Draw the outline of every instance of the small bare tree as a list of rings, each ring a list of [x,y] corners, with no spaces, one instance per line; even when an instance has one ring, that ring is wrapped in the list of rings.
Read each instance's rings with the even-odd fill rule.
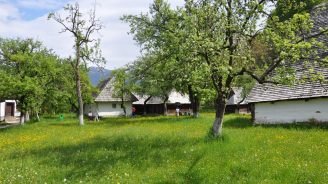
[[[73,68],[75,76],[76,88],[77,95],[78,99],[79,113],[79,125],[84,125],[83,112],[83,102],[81,84],[81,76],[80,71],[81,67],[87,67],[87,63],[91,62],[98,65],[100,64],[104,64],[105,60],[102,56],[101,51],[99,48],[100,39],[93,39],[92,35],[102,29],[102,25],[99,19],[96,18],[95,13],[95,7],[88,13],[88,19],[85,19],[80,11],[79,4],[75,3],[75,5],[69,4],[63,8],[69,14],[64,18],[58,13],[50,13],[47,19],[52,19],[61,24],[64,28],[59,33],[69,32],[73,35],[74,39],[75,59],[69,59]]]

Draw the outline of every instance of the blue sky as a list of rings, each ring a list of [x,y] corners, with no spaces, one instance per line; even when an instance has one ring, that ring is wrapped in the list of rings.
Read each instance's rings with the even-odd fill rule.
[[[4,0],[0,0],[0,37],[11,38],[33,38],[43,42],[46,47],[53,49],[53,51],[62,57],[67,57],[73,54],[73,39],[69,33],[59,33],[62,28],[58,23],[47,19],[48,13],[55,11],[61,14],[64,13],[62,7],[69,3],[74,3],[77,1],[80,5],[81,12],[88,12],[91,6],[92,8],[96,1],[96,15],[103,22],[104,28],[96,36],[101,39],[101,47],[103,55],[107,62],[105,68],[111,69],[115,69],[134,61],[140,54],[140,49],[133,40],[132,36],[127,34],[129,30],[129,26],[121,21],[120,17],[125,14],[138,14],[141,12],[147,12],[153,0]],[[174,8],[175,7],[183,4],[184,0],[168,0]]]
[[[50,9],[46,8],[42,8],[36,7],[38,8],[28,7],[20,7],[18,6],[20,12],[23,20],[32,20],[36,18],[40,17],[49,13],[50,10],[53,11],[57,10],[61,8],[61,6],[59,7],[54,7]]]
[[[49,13],[49,11],[55,11],[61,8],[70,1],[66,0],[0,0],[1,5],[2,4],[9,4],[13,6],[18,10],[20,15],[23,20],[32,20],[34,19],[42,16]]]

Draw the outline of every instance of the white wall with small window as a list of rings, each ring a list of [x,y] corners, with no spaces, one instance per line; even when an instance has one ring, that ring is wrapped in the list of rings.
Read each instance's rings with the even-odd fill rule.
[[[124,116],[124,113],[123,109],[121,106],[121,102],[98,102],[94,104],[86,106],[85,110],[85,114],[90,116],[90,112],[92,115],[94,117],[97,112],[100,117]],[[132,113],[132,103],[130,102],[124,102],[125,105],[127,116],[130,116]]]

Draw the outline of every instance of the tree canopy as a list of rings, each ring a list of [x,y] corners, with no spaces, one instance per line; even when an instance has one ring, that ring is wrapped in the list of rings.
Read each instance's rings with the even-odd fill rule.
[[[0,86],[0,99],[10,99],[17,100],[17,105],[22,114],[21,123],[24,123],[28,118],[28,114],[31,113],[38,117],[38,114],[49,110],[50,109],[59,109],[63,110],[62,106],[66,103],[65,98],[70,95],[67,89],[72,83],[66,79],[70,77],[66,71],[67,67],[63,63],[63,61],[50,50],[46,49],[41,42],[30,39],[17,39],[0,39],[0,73],[1,77]]]
[[[316,49],[324,46],[316,38],[327,33],[328,29],[324,27],[314,31],[314,24],[308,11],[294,11],[290,7],[283,5],[282,1],[262,0],[202,0],[198,1],[187,0],[184,7],[172,9],[166,1],[160,0],[155,0],[147,14],[123,16],[123,21],[130,23],[131,31],[144,53],[155,53],[161,57],[160,65],[166,65],[170,67],[162,67],[163,73],[171,70],[180,71],[177,73],[190,74],[195,73],[195,75],[187,75],[186,82],[190,80],[192,84],[203,89],[213,89],[216,94],[216,119],[211,130],[214,136],[221,135],[224,114],[227,101],[233,93],[233,87],[242,86],[249,91],[254,81],[259,83],[290,84],[297,80],[294,65],[302,60],[304,68],[311,69],[314,65],[308,65],[309,62],[315,62],[322,65],[322,58],[315,57]],[[195,81],[211,81],[211,84],[202,86],[203,82],[198,83]],[[181,78],[176,78],[170,82],[177,84]],[[309,8],[314,5],[310,1],[304,7]],[[284,11],[283,18],[276,14],[280,11]],[[154,66],[147,64],[144,69]],[[164,77],[160,76],[159,81]]]

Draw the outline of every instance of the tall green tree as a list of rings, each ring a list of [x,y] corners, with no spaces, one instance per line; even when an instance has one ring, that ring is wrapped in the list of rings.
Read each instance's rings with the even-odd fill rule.
[[[173,48],[180,50],[187,56],[196,59],[186,61],[192,65],[201,65],[205,68],[202,72],[207,72],[205,76],[209,76],[212,86],[216,93],[216,115],[211,131],[214,136],[222,135],[222,128],[224,115],[227,102],[233,93],[233,87],[238,86],[240,79],[245,75],[260,83],[291,83],[296,80],[294,64],[301,60],[307,68],[312,67],[305,64],[314,60],[319,62],[320,58],[315,56],[315,48],[324,46],[316,38],[328,32],[327,27],[319,30],[313,30],[313,22],[310,18],[309,12],[304,11],[295,13],[291,18],[284,20],[280,19],[268,6],[277,5],[277,1],[267,0],[202,0],[198,1],[187,0],[184,8],[173,10],[169,8],[168,4],[161,0],[156,0],[151,7],[149,14],[125,17],[126,21],[130,23],[131,31],[135,35],[135,39],[142,45],[144,50],[157,50],[162,53],[166,49],[171,50],[169,45],[174,41],[182,41],[177,44],[172,44]],[[254,41],[264,43],[268,50],[265,60],[259,58],[254,52]],[[267,20],[267,24],[259,26],[262,21]],[[165,26],[171,27],[171,29],[160,29]],[[183,39],[178,35],[185,35]],[[171,16],[174,11],[176,16]]]
[[[0,99],[13,99],[17,100],[17,106],[21,112],[21,124],[29,120],[29,114],[35,115],[38,120],[39,118],[39,114],[42,110],[43,106],[48,101],[53,101],[54,97],[48,94],[59,93],[59,90],[55,84],[59,84],[58,78],[64,74],[58,72],[58,68],[60,68],[61,62],[59,58],[54,53],[43,46],[41,42],[30,39],[0,39],[0,73],[1,77],[0,84]]]
[[[166,72],[166,74],[161,75],[156,82],[165,79],[163,83],[169,81],[172,86],[171,88],[181,93],[185,93],[189,94],[189,98],[191,103],[194,117],[198,117],[200,102],[209,92],[207,86],[210,85],[205,77],[208,73],[203,65],[199,62],[192,62],[198,59],[191,54],[190,48],[183,46],[188,36],[188,32],[182,31],[178,32],[182,25],[180,21],[181,16],[179,11],[175,11],[170,8],[169,4],[162,1],[156,1],[150,8],[151,16],[141,14],[139,17],[127,15],[121,19],[131,24],[131,33],[135,34],[135,40],[141,45],[143,50],[146,50],[150,53],[145,55],[142,59],[147,60],[153,60],[152,62],[148,61],[148,65],[146,61],[140,67],[144,66],[143,70],[150,70],[154,71],[157,67],[161,73]],[[148,90],[153,88],[146,87]],[[154,92],[155,90],[149,90]]]
[[[87,67],[87,62],[91,62],[95,64],[100,64],[105,63],[105,59],[101,56],[101,52],[99,48],[99,44],[100,40],[95,40],[93,37],[95,33],[102,29],[102,25],[99,19],[97,19],[95,13],[95,9],[92,9],[89,14],[88,17],[84,17],[80,10],[79,4],[75,3],[74,5],[68,4],[64,9],[68,15],[64,19],[60,14],[56,13],[50,13],[48,18],[54,20],[63,26],[62,32],[67,32],[71,33],[74,39],[74,43],[75,55],[74,59],[69,59],[73,69],[75,76],[76,88],[76,92],[78,101],[79,115],[79,125],[84,125],[83,110],[84,106],[82,90],[81,75],[81,66]]]
[[[130,82],[134,84],[132,90],[141,96],[146,97],[144,104],[144,114],[146,114],[146,109],[147,101],[152,97],[160,97],[163,101],[164,115],[167,115],[167,102],[170,94],[174,88],[174,83],[173,83],[175,76],[171,74],[171,70],[167,70],[167,66],[164,65],[171,62],[158,62],[162,60],[157,54],[151,53],[153,54],[147,54],[140,58],[132,64],[129,68],[129,72],[131,77]]]

